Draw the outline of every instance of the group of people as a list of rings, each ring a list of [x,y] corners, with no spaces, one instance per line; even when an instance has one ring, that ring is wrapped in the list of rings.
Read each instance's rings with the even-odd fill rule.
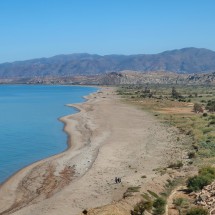
[[[115,183],[121,183],[121,178],[117,177],[115,177]]]

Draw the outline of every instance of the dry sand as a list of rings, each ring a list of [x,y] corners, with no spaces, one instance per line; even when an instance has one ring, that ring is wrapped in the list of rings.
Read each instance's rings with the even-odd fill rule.
[[[33,164],[20,171],[3,184],[0,190],[0,214],[33,215],[43,215],[47,214],[58,215],[68,214],[72,215],[80,214],[82,210],[111,204],[114,208],[118,201],[121,202],[121,211],[117,214],[126,214],[130,210],[125,211],[126,205],[123,207],[122,201],[119,201],[128,187],[141,185],[141,189],[146,190],[161,185],[163,179],[152,170],[166,165],[170,160],[178,159],[181,155],[181,145],[176,140],[176,135],[177,131],[159,123],[155,117],[137,107],[127,104],[115,93],[113,88],[102,88],[101,91],[88,96],[88,101],[82,104],[70,105],[81,109],[79,113],[61,118],[66,125],[65,130],[69,135],[69,149],[63,153]],[[122,184],[115,184],[114,180],[115,176],[122,177]],[[141,178],[144,174],[148,178]]]

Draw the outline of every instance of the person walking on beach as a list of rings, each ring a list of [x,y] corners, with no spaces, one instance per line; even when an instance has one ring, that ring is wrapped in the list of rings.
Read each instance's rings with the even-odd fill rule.
[[[118,181],[118,178],[116,176],[115,178],[115,182],[117,185]]]
[[[118,178],[118,183],[121,183],[121,178]]]
[[[115,177],[115,181],[116,185],[117,183],[121,183],[121,178],[117,177]]]

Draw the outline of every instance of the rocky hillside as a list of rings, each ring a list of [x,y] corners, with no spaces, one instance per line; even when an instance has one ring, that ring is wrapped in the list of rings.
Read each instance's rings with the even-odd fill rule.
[[[21,84],[62,84],[83,85],[118,85],[141,84],[167,84],[202,85],[215,85],[215,73],[193,74],[181,74],[166,72],[150,72],[144,73],[132,71],[124,71],[118,73],[114,72],[102,75],[82,76],[58,77],[44,77],[22,78],[16,78],[0,79],[0,84],[12,84],[16,83]]]
[[[113,85],[134,84],[145,84],[149,83],[150,84],[174,84],[195,85],[215,85],[215,73],[192,74],[182,74],[162,72],[152,72],[144,73],[129,71],[123,71],[125,72],[117,73],[112,72],[114,73],[107,74],[103,76],[99,79],[99,84],[106,85]]]
[[[0,78],[18,78],[53,77],[67,77],[85,75],[97,75],[126,70],[130,70],[142,72],[158,71],[182,73],[184,74],[199,73],[206,73],[215,72],[215,52],[207,49],[189,48],[184,48],[184,49],[168,51],[157,54],[148,55],[144,54],[136,55],[108,55],[102,56],[98,55],[82,54],[60,55],[49,58],[43,58],[17,62],[0,64]]]

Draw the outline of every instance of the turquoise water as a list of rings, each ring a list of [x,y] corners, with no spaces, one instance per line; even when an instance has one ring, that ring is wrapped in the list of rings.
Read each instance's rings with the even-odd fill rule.
[[[74,113],[77,111],[75,109],[65,106],[65,104],[84,102],[83,96],[96,91],[98,88],[71,86],[57,86],[7,85],[0,85],[0,182],[2,182],[18,170],[34,162],[58,153],[64,151],[67,147],[67,136],[63,131],[63,123],[58,120],[59,117]]]

